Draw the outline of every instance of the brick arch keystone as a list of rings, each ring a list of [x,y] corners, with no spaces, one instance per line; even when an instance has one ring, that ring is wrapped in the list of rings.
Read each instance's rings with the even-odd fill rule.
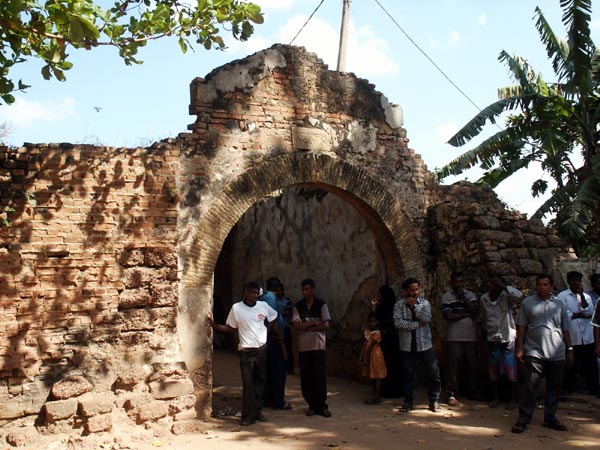
[[[314,186],[334,193],[355,207],[370,226],[381,249],[389,276],[397,282],[400,276],[408,275],[423,279],[424,269],[414,229],[403,210],[401,199],[396,196],[383,184],[363,169],[330,155],[307,153],[291,153],[275,157],[247,170],[226,186],[215,199],[200,221],[191,242],[183,252],[182,285],[189,288],[212,286],[214,268],[226,237],[245,212],[256,202],[277,190],[296,185]]]

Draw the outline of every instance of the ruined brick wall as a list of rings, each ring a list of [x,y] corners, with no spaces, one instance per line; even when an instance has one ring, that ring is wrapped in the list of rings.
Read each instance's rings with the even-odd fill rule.
[[[465,273],[465,287],[480,295],[486,291],[485,282],[488,276],[495,273],[504,276],[508,282],[527,294],[533,293],[536,275],[545,272],[553,274],[559,280],[558,259],[572,259],[573,255],[557,235],[537,219],[527,219],[526,215],[517,211],[509,210],[499,201],[496,195],[490,188],[460,181],[452,186],[440,186],[435,190],[436,202],[428,211],[429,250],[428,255],[428,293],[434,309],[434,332],[437,349],[445,349],[446,324],[441,314],[440,304],[442,295],[449,287],[450,274],[456,269]],[[486,338],[481,323],[480,338]]]
[[[69,402],[65,405],[53,403],[47,407],[50,411],[61,410],[70,421],[77,410],[77,400],[49,396],[50,388],[64,377],[83,375],[94,391],[113,395],[115,388],[149,394],[151,383],[161,379],[186,379],[185,371],[181,371],[176,326],[178,297],[176,244],[177,230],[176,177],[179,166],[179,152],[177,147],[165,142],[148,149],[120,149],[88,146],[42,145],[0,150],[0,204],[4,210],[0,237],[0,420],[38,413],[47,399]]]

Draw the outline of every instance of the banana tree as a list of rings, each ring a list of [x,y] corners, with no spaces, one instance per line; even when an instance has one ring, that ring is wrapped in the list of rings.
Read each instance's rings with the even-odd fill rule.
[[[485,126],[504,120],[505,126],[472,149],[464,153],[437,171],[440,180],[450,175],[458,175],[478,164],[485,172],[478,181],[495,187],[510,176],[536,162],[541,164],[543,171],[551,176],[556,185],[550,189],[549,197],[533,216],[540,218],[552,216],[560,235],[573,245],[577,253],[581,254],[592,248],[591,244],[600,242],[600,156],[598,152],[600,133],[600,54],[590,36],[591,0],[561,0],[562,20],[567,30],[567,39],[561,39],[554,32],[539,7],[535,9],[535,25],[553,68],[556,81],[547,82],[540,73],[536,73],[526,59],[501,51],[498,60],[507,65],[515,84],[498,90],[499,100],[483,109],[449,140],[449,144],[459,148],[481,133]],[[545,179],[537,179],[531,185],[532,196],[548,193],[549,185]]]

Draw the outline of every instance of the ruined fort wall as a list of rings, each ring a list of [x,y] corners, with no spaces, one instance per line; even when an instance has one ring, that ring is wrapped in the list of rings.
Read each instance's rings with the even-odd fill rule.
[[[166,142],[147,149],[121,149],[80,145],[30,145],[16,149],[2,148],[0,152],[0,184],[3,213],[0,237],[0,420],[38,413],[46,400],[53,400],[50,389],[55,382],[69,376],[83,375],[96,391],[111,394],[124,386],[149,394],[151,384],[167,372],[180,370],[179,345],[176,334],[178,294],[177,287],[177,227],[176,176],[179,166],[179,150]],[[182,371],[175,377],[186,378]]]

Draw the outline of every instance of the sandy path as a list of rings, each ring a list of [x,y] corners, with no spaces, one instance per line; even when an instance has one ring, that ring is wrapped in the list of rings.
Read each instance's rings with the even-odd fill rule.
[[[377,406],[367,406],[363,403],[368,394],[368,386],[338,378],[329,378],[329,405],[334,417],[327,419],[319,416],[305,417],[305,406],[300,393],[298,375],[288,377],[287,398],[297,406],[291,411],[264,410],[269,421],[244,428],[238,426],[239,419],[232,415],[207,421],[203,433],[175,436],[158,427],[153,430],[117,427],[109,434],[68,440],[67,435],[42,436],[30,448],[55,450],[72,449],[132,449],[145,450],[157,448],[181,450],[217,449],[221,450],[246,449],[313,449],[334,448],[347,450],[370,449],[491,449],[495,450],[521,448],[529,450],[545,449],[600,448],[600,400],[582,394],[561,404],[559,417],[571,429],[567,433],[541,428],[542,410],[536,413],[532,426],[522,435],[511,434],[510,428],[516,419],[516,411],[506,411],[503,407],[493,409],[482,403],[468,402],[461,408],[443,407],[441,413],[435,414],[427,411],[425,392],[419,391],[416,397],[416,409],[407,415],[394,411],[400,400],[388,400]],[[217,353],[215,357],[215,399],[217,410],[229,406],[233,415],[238,410],[241,396],[239,368],[236,355]],[[2,435],[0,449],[11,448],[6,444]]]

